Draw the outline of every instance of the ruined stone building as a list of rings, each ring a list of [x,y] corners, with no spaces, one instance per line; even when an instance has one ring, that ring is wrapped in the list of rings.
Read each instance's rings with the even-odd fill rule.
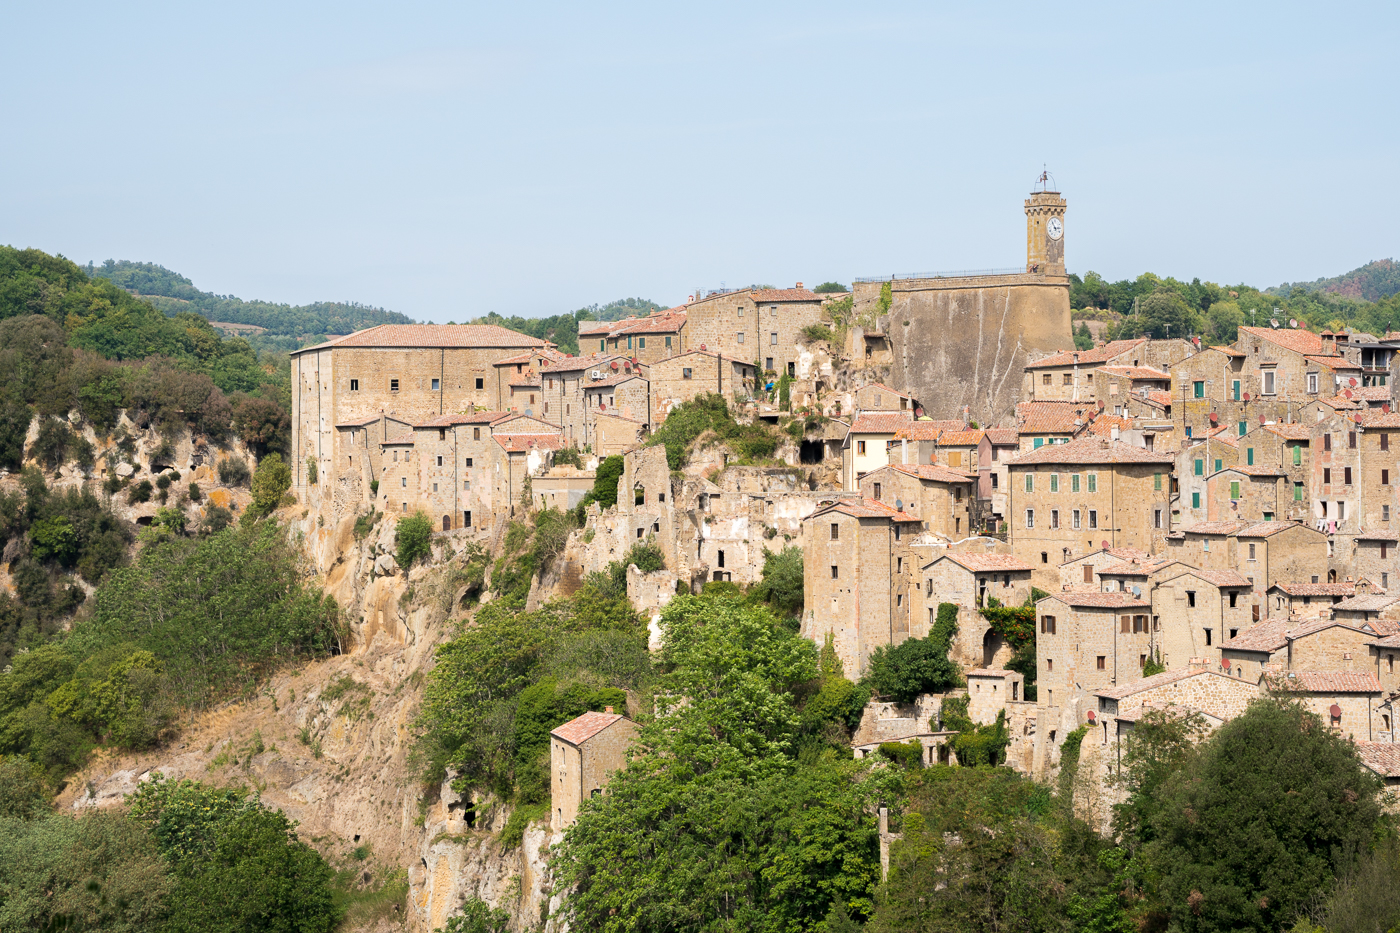
[[[634,723],[607,706],[605,712],[588,712],[554,729],[550,734],[551,758],[551,831],[560,832],[573,824],[584,800],[602,795],[613,772],[626,766],[629,748],[638,731]]]

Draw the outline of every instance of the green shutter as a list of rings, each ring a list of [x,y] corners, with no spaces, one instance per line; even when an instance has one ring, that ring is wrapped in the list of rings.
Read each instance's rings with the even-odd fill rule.
[[[1247,465],[1253,466],[1254,462],[1254,448],[1247,448]]]
[[[1039,449],[1043,444],[1043,439],[1038,437],[1033,439],[1033,449]]]
[[[1050,492],[1054,493],[1059,491],[1059,479],[1058,474],[1051,474],[1050,479]]]
[[[1088,478],[1088,493],[1096,493],[1096,474],[1091,473],[1087,474]]]
[[[600,351],[606,351],[606,339],[602,339],[600,342]]]
[[[1247,421],[1240,421],[1238,424],[1238,436],[1244,436],[1247,432]]]
[[[1294,482],[1294,501],[1299,502],[1303,501],[1303,484],[1300,482]]]
[[[1301,445],[1296,444],[1292,446],[1293,456],[1293,465],[1297,466],[1301,464]]]
[[[1230,485],[1231,492],[1230,493],[1232,500],[1238,500],[1240,497],[1240,483],[1237,481],[1232,481]]]
[[[1233,393],[1233,400],[1239,401],[1241,397],[1241,384],[1239,380],[1235,380],[1232,385]]]
[[[1033,492],[1033,474],[1027,472],[1025,479],[1025,492]]]
[[[1202,381],[1197,381],[1193,383],[1193,391],[1194,397],[1199,399],[1204,397],[1204,387],[1205,383]]]
[[[1192,492],[1192,509],[1200,509],[1200,492]]]
[[[1194,462],[1194,475],[1199,476],[1203,475],[1204,459],[1196,459]]]
[[[1162,473],[1154,473],[1154,491],[1162,491]]]
[[[1223,462],[1222,459],[1218,458],[1214,462],[1214,471],[1217,472],[1221,470],[1223,466]]]

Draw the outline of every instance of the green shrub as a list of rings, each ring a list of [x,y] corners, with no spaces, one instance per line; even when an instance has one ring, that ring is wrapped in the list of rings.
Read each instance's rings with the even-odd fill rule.
[[[912,739],[905,742],[889,742],[881,743],[878,747],[878,752],[880,756],[897,764],[907,770],[914,770],[923,767],[923,747],[918,739]]]
[[[254,474],[251,485],[252,499],[246,514],[254,519],[269,515],[279,506],[291,487],[292,477],[290,468],[277,453],[269,453],[259,464]]]
[[[423,511],[419,510],[412,514],[399,519],[396,526],[396,560],[405,573],[417,560],[430,558],[431,553],[431,536],[433,532],[433,522]]]
[[[153,491],[153,487],[150,481],[144,479],[129,488],[128,493],[128,502],[133,505],[146,503],[151,499]]]
[[[203,493],[197,483],[191,482],[187,489],[187,493],[191,502],[200,502],[203,498]]]
[[[636,565],[639,571],[646,573],[656,572],[666,568],[664,551],[650,539],[634,543],[625,556],[622,562],[624,567]]]
[[[582,455],[578,447],[573,445],[562,448],[556,451],[553,457],[553,463],[556,465],[567,465],[582,469],[583,465],[583,460]]]
[[[206,509],[200,528],[201,532],[207,535],[221,532],[233,523],[233,515],[228,509],[211,503]]]
[[[952,638],[956,631],[957,605],[949,603],[941,603],[933,631],[925,638],[910,638],[896,646],[879,645],[871,656],[869,669],[863,680],[875,694],[903,702],[911,702],[922,694],[940,692],[962,684],[958,666],[947,657]]]
[[[357,516],[353,531],[354,535],[357,540],[365,538],[374,528],[379,520],[380,515],[372,505],[369,513],[363,514]]]
[[[226,486],[248,486],[251,476],[248,466],[242,458],[230,456],[219,463],[218,472],[220,483]]]
[[[308,485],[316,485],[318,480],[318,472],[317,463],[314,457],[306,457],[307,479]]]

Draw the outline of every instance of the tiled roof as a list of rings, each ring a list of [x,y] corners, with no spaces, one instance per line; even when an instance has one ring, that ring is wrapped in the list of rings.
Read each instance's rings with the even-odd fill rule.
[[[1287,440],[1297,440],[1306,441],[1310,439],[1310,429],[1306,425],[1299,423],[1275,423],[1263,426],[1265,430]]]
[[[1350,389],[1353,398],[1359,398],[1371,402],[1386,402],[1392,399],[1391,386],[1366,386]]]
[[[753,291],[751,296],[755,303],[776,302],[822,301],[822,296],[804,288],[793,288],[791,289],[766,289]]]
[[[1019,442],[1018,432],[1014,429],[993,428],[985,431],[986,435],[992,444],[996,446],[1016,446]]]
[[[500,367],[512,365],[523,365],[532,363],[537,351],[532,351],[534,350],[498,360],[493,363],[493,366]]]
[[[527,371],[508,381],[508,385],[513,388],[538,388],[541,384],[540,376],[532,371]]]
[[[1355,534],[1356,540],[1366,540],[1395,541],[1400,540],[1400,535],[1396,531],[1386,530],[1372,530],[1368,531],[1361,531]]]
[[[334,348],[379,347],[485,348],[543,347],[548,345],[546,341],[494,325],[435,325],[419,324],[407,325],[385,324],[354,333],[333,342]]]
[[[1121,432],[1135,429],[1135,421],[1131,418],[1105,414],[1101,414],[1094,421],[1090,422],[1085,432],[1088,436],[1105,437],[1110,437],[1115,427]]]
[[[1357,754],[1363,765],[1380,776],[1388,778],[1400,777],[1400,744],[1389,742],[1365,741],[1354,741]]]
[[[1270,589],[1277,589],[1291,596],[1314,596],[1329,597],[1338,596],[1349,597],[1355,595],[1355,583],[1306,583],[1281,581],[1274,584]]]
[[[906,412],[869,411],[861,413],[852,424],[849,433],[854,434],[870,433],[893,434],[901,428],[912,423],[912,413]]]
[[[635,371],[628,373],[621,373],[597,380],[592,380],[582,385],[584,391],[601,388],[612,387],[631,379],[639,379],[644,378],[640,373]]]
[[[1383,594],[1358,594],[1333,605],[1333,611],[1377,612],[1381,611],[1400,602],[1400,598]]]
[[[520,434],[535,433],[562,433],[562,426],[548,421],[537,416],[521,414],[517,412],[506,412],[490,423],[493,429],[517,420],[543,425],[554,430],[552,431],[541,431],[537,429],[531,429],[523,428],[517,431],[508,431],[504,433],[516,433]]]
[[[1033,567],[1028,563],[1011,555],[999,554],[973,554],[962,553],[942,555],[973,572],[1021,572],[1032,571]]]
[[[1226,676],[1217,674],[1207,669],[1186,667],[1166,671],[1117,686],[1093,692],[1095,696],[1111,699],[1122,699],[1145,691],[1164,686],[1198,675]]]
[[[558,450],[565,446],[562,435],[556,434],[493,434],[493,438],[506,452],[527,452],[534,449]]]
[[[448,413],[426,422],[415,424],[414,428],[424,428],[447,427],[464,424],[488,424],[499,420],[503,417],[509,416],[511,412],[495,411],[479,411],[467,413]]]
[[[1179,562],[1172,558],[1157,559],[1153,558],[1141,559],[1135,558],[1099,568],[1098,573],[1102,576],[1148,576]]]
[[[1327,405],[1337,410],[1342,411],[1359,410],[1367,407],[1364,401],[1359,399],[1351,398],[1339,394],[1318,400],[1323,404]]]
[[[1165,381],[1170,380],[1171,374],[1148,366],[1104,366],[1103,371],[1118,375],[1126,376],[1132,379]]]
[[[925,480],[948,483],[967,483],[976,480],[976,474],[969,474],[965,472],[936,464],[890,464],[891,469]]]
[[[960,420],[918,420],[907,423],[899,428],[895,435],[895,440],[928,441],[937,441],[944,432],[953,431],[961,432],[967,428],[966,423]]]
[[[1016,405],[1016,416],[1019,433],[1024,434],[1049,433],[1072,433],[1097,416],[1100,408],[1095,404],[1051,400],[1021,402]]]
[[[1356,422],[1364,427],[1377,428],[1385,427],[1387,428],[1400,427],[1400,411],[1385,412],[1375,409],[1369,409],[1358,413],[1355,417]]]
[[[1218,351],[1232,357],[1245,357],[1247,354],[1228,346],[1216,345],[1208,348],[1209,349]]]
[[[1135,560],[1146,560],[1151,556],[1145,551],[1136,548],[1126,547],[1119,547],[1103,548],[1064,562],[1059,566],[1063,566],[1084,561],[1102,554],[1124,561]]]
[[[595,417],[599,417],[612,418],[623,421],[627,421],[644,427],[646,423],[637,419],[627,417],[615,412],[601,410],[595,413]]]
[[[365,416],[352,420],[343,422],[336,424],[336,428],[354,428],[361,427],[378,421],[384,416],[380,414]]]
[[[1334,370],[1361,370],[1360,365],[1354,363],[1339,355],[1306,355],[1306,359],[1310,361]]]
[[[1235,570],[1193,570],[1189,573],[1215,586],[1223,588],[1236,587],[1245,587],[1251,585],[1250,581]]]
[[[1311,355],[1322,354],[1325,349],[1320,336],[1305,330],[1289,329],[1275,329],[1267,327],[1240,326],[1238,330],[1242,342],[1244,335],[1258,337],[1303,355]]]
[[[1374,674],[1351,671],[1288,671],[1288,672],[1267,672],[1264,679],[1272,685],[1318,694],[1365,693],[1381,693],[1381,687]]]
[[[1173,398],[1170,392],[1165,390],[1152,390],[1148,392],[1147,400],[1163,407],[1170,406],[1173,402]]]
[[[1238,448],[1238,437],[1231,433],[1232,430],[1230,426],[1222,425],[1207,432],[1206,437],[1209,439],[1218,441],[1232,447]]]
[[[975,446],[979,444],[985,432],[980,430],[947,431],[939,436],[938,441],[939,446]]]
[[[1287,637],[1290,621],[1286,618],[1269,618],[1262,621],[1233,638],[1221,643],[1221,649],[1269,653],[1283,648],[1287,643]]]
[[[403,445],[414,446],[414,435],[410,432],[387,438],[382,442],[382,446],[398,446]]]
[[[985,668],[969,670],[965,676],[970,677],[980,677],[999,678],[1003,679],[1011,675],[1011,671]]]
[[[1095,437],[1085,437],[1062,444],[1045,445],[1038,449],[1022,453],[1008,462],[1015,465],[1054,464],[1173,464],[1176,457],[1169,451],[1151,451],[1119,441]]]
[[[1125,340],[1113,341],[1100,347],[1084,351],[1065,351],[1028,363],[1024,368],[1028,370],[1048,367],[1102,364],[1147,343],[1144,337],[1136,340]]]
[[[1150,604],[1128,593],[1078,592],[1051,593],[1051,598],[1056,598],[1073,607],[1100,608],[1150,608]]]
[[[1249,523],[1228,521],[1204,521],[1185,526],[1181,529],[1184,533],[1191,534],[1222,535],[1229,535],[1244,527],[1248,527]]]
[[[843,500],[836,503],[825,511],[835,510],[856,518],[889,518],[894,521],[905,522],[919,521],[905,512],[895,509],[879,500],[868,498],[863,498],[859,500]]]
[[[1224,467],[1217,473],[1213,473],[1212,476],[1217,476],[1223,473],[1233,472],[1253,477],[1275,477],[1287,474],[1282,469],[1259,465],[1234,465]]]
[[[618,714],[590,711],[552,730],[551,735],[577,746],[581,744],[625,717]]]
[[[594,353],[575,357],[569,356],[550,356],[541,360],[541,365],[551,373],[559,373],[581,371],[595,368],[602,369],[610,368],[611,362],[632,359],[628,354],[606,353]]]
[[[1235,533],[1237,537],[1252,537],[1257,538],[1268,537],[1292,529],[1306,526],[1299,522],[1285,521],[1269,521],[1249,524]]]

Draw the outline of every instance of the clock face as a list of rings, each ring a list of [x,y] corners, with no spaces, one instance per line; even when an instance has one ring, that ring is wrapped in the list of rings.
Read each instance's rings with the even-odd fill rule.
[[[1062,236],[1063,228],[1061,220],[1057,217],[1051,217],[1047,224],[1047,232],[1050,237],[1057,240]]]

